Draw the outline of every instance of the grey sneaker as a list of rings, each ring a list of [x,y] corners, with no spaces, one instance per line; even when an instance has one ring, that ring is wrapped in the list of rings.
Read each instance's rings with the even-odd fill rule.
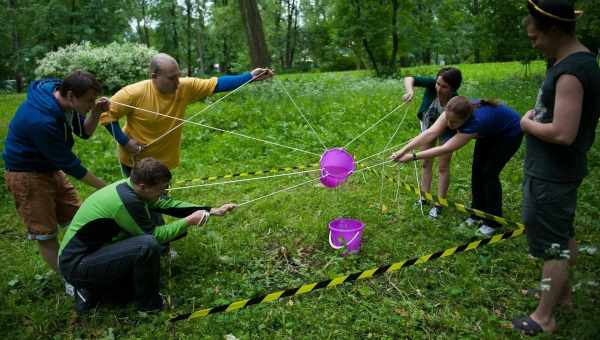
[[[477,230],[482,234],[488,237],[494,234],[496,230],[496,229],[489,226],[485,224],[484,224]]]
[[[478,220],[471,217],[467,218],[464,222],[467,226],[471,227],[477,224],[478,222]]]
[[[69,296],[74,297],[75,293],[75,289],[73,285],[72,285],[66,281],[64,281],[65,291],[65,293]]]
[[[443,207],[435,205],[437,206],[432,207],[429,212],[429,217],[434,219],[440,216],[438,215],[441,215],[442,209],[442,208]]]

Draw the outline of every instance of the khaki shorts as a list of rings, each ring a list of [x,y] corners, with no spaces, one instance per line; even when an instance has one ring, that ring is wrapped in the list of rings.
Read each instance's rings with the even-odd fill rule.
[[[25,172],[17,172],[6,170],[5,179],[8,189],[13,195],[17,210],[28,230],[28,238],[32,240],[47,240],[56,238],[59,224],[64,225],[70,222],[81,204],[76,190],[62,171],[45,173]]]

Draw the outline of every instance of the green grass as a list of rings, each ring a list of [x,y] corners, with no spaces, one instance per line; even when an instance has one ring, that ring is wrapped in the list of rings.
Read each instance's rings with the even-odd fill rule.
[[[64,294],[59,278],[45,267],[32,242],[24,240],[24,227],[16,214],[12,199],[3,184],[0,189],[0,267],[0,332],[7,338],[146,338],[221,338],[228,334],[244,338],[520,338],[508,326],[511,318],[532,311],[537,302],[521,294],[521,290],[538,285],[541,264],[528,258],[525,236],[477,250],[413,267],[377,278],[242,310],[170,325],[167,320],[173,315],[362,270],[459,245],[477,237],[475,230],[458,225],[466,217],[449,209],[436,222],[424,217],[413,206],[416,197],[386,181],[382,192],[380,179],[371,173],[352,176],[349,183],[335,190],[326,190],[311,184],[243,206],[229,217],[213,218],[205,228],[193,229],[185,239],[172,243],[180,256],[170,262],[163,260],[164,294],[181,299],[182,305],[172,310],[149,316],[110,307],[102,308],[83,320],[75,316],[71,299]],[[328,147],[342,146],[400,103],[403,87],[400,80],[377,80],[362,72],[281,75],[275,82],[256,83],[241,90],[194,119],[209,125],[319,153],[322,147],[277,83],[281,80]],[[313,163],[319,158],[191,125],[185,126],[181,166],[173,172],[176,180]],[[532,107],[543,76],[543,63],[533,63],[533,77],[522,78],[520,63],[460,65],[466,80],[460,92],[470,97],[497,97],[522,113]],[[574,274],[576,311],[558,313],[558,338],[591,339],[598,331],[598,289],[592,285],[599,279],[598,256],[582,255]],[[215,205],[231,201],[241,203],[312,178],[308,175],[184,190],[172,191],[174,197],[193,202]],[[598,224],[600,152],[596,144],[589,155],[590,174],[581,187],[576,222],[578,239],[581,245],[600,246]],[[382,151],[406,111],[406,120],[391,145],[399,144],[417,133],[417,98],[349,147],[357,159]],[[104,131],[100,131],[89,141],[77,141],[76,151],[89,168],[109,182],[120,178],[114,143]],[[327,244],[327,222],[342,215],[366,221],[362,250],[359,256],[342,257]],[[523,146],[502,173],[505,216],[518,221],[520,214]],[[469,203],[472,143],[454,155],[450,199]],[[0,96],[0,137],[4,140],[8,121],[24,96]],[[414,169],[411,165],[385,168],[387,174],[415,184]],[[421,67],[403,74],[434,73],[438,67]],[[203,109],[209,101],[189,106],[189,115]],[[73,180],[83,198],[93,191]],[[372,165],[382,160],[381,156],[366,162]]]

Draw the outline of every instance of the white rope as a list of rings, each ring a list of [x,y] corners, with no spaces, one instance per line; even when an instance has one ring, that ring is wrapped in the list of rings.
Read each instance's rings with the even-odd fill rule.
[[[384,147],[384,151],[386,149],[395,137],[396,136],[406,117],[408,107],[404,109],[404,114],[400,122],[396,128],[393,134],[388,141]],[[384,185],[385,169],[383,164],[382,165],[381,172],[381,176],[380,197],[380,206],[382,206],[383,202],[383,189]]]
[[[228,184],[253,181],[271,178],[290,176],[320,171],[320,169],[315,169],[311,170],[284,174],[273,175],[244,179],[234,180],[222,182],[212,183],[208,183],[196,185],[177,187],[167,189],[167,191],[171,191],[184,189],[204,187],[211,186],[223,185]]]
[[[415,161],[413,161],[415,169],[415,173],[416,177],[418,191],[419,193],[419,204],[422,215],[424,216],[423,204],[422,200],[423,201],[421,193],[419,177],[418,172],[417,162]]]
[[[238,91],[244,87],[253,80],[255,79],[254,75],[252,78],[237,88],[232,91],[228,93],[224,96],[197,113],[192,115],[189,119],[190,121],[195,117],[200,114],[208,110],[229,96]],[[153,144],[157,141],[161,139],[183,125],[183,123],[182,123],[169,130],[165,133],[149,143],[145,146],[149,146]],[[265,69],[258,77],[268,71]]]
[[[214,127],[204,124],[185,119],[180,118],[167,115],[157,112],[121,103],[114,101],[110,101],[113,103],[142,111],[156,114],[161,116],[188,123],[204,127],[210,129],[218,131],[235,135],[241,137],[246,138],[281,147],[305,153],[317,156],[322,156],[319,154],[289,146],[284,145],[274,142],[253,137],[232,131],[226,130],[219,128]],[[146,145],[145,148],[146,148],[154,142]],[[181,126],[181,124],[177,126]]]
[[[256,201],[264,198],[269,197],[278,193],[291,190],[293,189],[309,183],[314,182],[320,179],[320,177],[317,177],[319,178],[308,180],[310,181],[303,182],[294,186],[282,189],[266,195],[247,201],[238,205],[238,206],[242,206]]]
[[[319,135],[311,124],[303,113],[299,106],[296,103],[287,90],[284,86],[282,81],[277,81],[277,82],[291,101],[296,108],[297,110],[305,121],[309,126],[317,138],[318,140],[324,148],[326,150],[328,149],[324,142],[321,139]]]
[[[403,102],[397,106],[391,111],[368,128],[363,132],[346,144],[343,148],[345,149],[355,141],[361,137],[369,131],[376,126],[382,121],[384,120],[393,113],[408,103],[409,102]]]
[[[410,138],[409,140],[397,145],[393,146],[382,151],[369,156],[355,162],[357,163],[361,163],[366,160],[374,157],[382,153],[384,153],[393,149],[395,149],[405,145],[409,143],[410,142]]]
[[[372,168],[375,167],[380,166],[380,165],[389,163],[395,161],[393,160],[385,160],[385,161],[378,163],[374,165],[357,170],[354,173],[362,172]]]

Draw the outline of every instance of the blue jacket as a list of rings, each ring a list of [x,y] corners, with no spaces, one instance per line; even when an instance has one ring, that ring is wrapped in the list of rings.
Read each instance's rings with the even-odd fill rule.
[[[74,112],[71,122],[67,122],[67,115],[62,110],[52,93],[61,82],[52,78],[33,82],[29,88],[27,99],[18,109],[9,125],[3,156],[6,170],[33,172],[49,172],[61,170],[74,177],[79,179],[85,176],[87,169],[81,165],[81,161],[71,150],[74,143],[72,132],[85,139],[90,138],[83,130],[84,117]]]

